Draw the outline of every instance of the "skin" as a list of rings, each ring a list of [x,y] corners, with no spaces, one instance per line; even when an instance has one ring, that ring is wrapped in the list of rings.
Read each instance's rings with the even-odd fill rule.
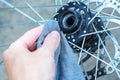
[[[8,76],[8,80],[53,80],[55,75],[55,67],[54,54],[56,50],[58,47],[60,40],[60,36],[58,32],[57,31],[53,31],[47,35],[45,39],[41,48],[37,49],[36,48],[36,42],[42,31],[44,27],[44,25],[41,26],[36,28],[35,28],[27,32],[21,37],[13,43],[10,46],[3,54],[3,57],[7,74]]]

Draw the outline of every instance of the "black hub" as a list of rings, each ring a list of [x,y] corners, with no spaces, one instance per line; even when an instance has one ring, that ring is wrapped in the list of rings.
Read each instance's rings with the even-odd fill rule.
[[[76,2],[71,2],[67,4],[62,7],[58,10],[58,14],[54,17],[58,22],[60,27],[64,34],[66,34],[66,36],[67,40],[79,46],[80,48],[82,45],[83,40],[84,36],[83,35],[94,32],[96,32],[93,27],[94,27],[98,30],[97,31],[103,30],[102,26],[103,28],[104,26],[101,18],[97,17],[92,21],[90,23],[90,21],[94,15],[88,8],[86,5],[80,2],[80,4],[79,4]],[[91,35],[87,36],[86,37],[85,43],[84,45],[84,49],[86,49],[86,50],[90,48],[92,49],[88,51],[93,52],[95,52],[97,48],[98,44],[98,40],[99,40],[96,34]],[[104,40],[106,35],[104,34],[106,33],[100,33],[99,35],[101,36],[102,40]],[[75,47],[72,46],[73,50],[76,51],[80,51],[76,48],[75,50]]]
[[[91,22],[91,20],[94,16],[93,12],[88,9],[88,7],[84,4],[81,2],[79,2],[79,4],[76,2],[71,2],[63,6],[59,9],[57,13],[59,13],[53,18],[56,20],[57,20],[61,30],[61,32],[62,30],[65,35],[66,33],[66,39],[71,42],[75,44],[80,47],[82,47],[83,41],[85,37],[85,40],[83,49],[88,50],[88,48],[90,53],[96,53],[94,52],[98,49],[98,45],[99,39],[98,35],[100,35],[101,39],[104,43],[105,45],[105,41],[106,33],[104,32],[100,33],[99,32],[97,36],[97,33],[89,35],[86,34],[92,33],[94,32],[103,30],[104,27],[102,19],[99,17],[94,18]],[[92,56],[88,55],[86,57],[82,59],[82,62],[84,62],[90,58]],[[79,52],[80,50],[74,46],[71,45],[72,49],[76,52]],[[89,75],[93,75],[93,70],[91,71],[89,71]],[[102,45],[99,46],[102,48]],[[87,36],[84,36],[85,35]]]

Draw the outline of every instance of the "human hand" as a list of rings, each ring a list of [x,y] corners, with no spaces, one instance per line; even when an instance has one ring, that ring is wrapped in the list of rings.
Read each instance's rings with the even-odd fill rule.
[[[43,29],[43,25],[39,27],[38,27],[27,32],[20,38],[16,41],[10,45],[10,47],[4,52],[3,56],[6,69],[7,74],[8,76],[8,80],[53,80],[55,75],[55,69],[54,54],[56,50],[58,47],[60,39],[59,33],[56,31],[54,31],[48,34],[43,43],[42,47],[38,49],[36,49],[36,42],[41,33]]]

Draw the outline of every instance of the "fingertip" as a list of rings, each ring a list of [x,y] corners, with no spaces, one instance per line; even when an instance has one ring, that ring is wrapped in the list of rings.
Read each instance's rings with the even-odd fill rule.
[[[52,37],[54,39],[58,39],[59,40],[60,39],[60,35],[58,31],[52,31],[48,36]]]
[[[55,52],[59,45],[60,39],[60,35],[58,31],[52,31],[52,32],[48,34],[43,43],[42,47],[43,47],[47,50],[51,52]]]

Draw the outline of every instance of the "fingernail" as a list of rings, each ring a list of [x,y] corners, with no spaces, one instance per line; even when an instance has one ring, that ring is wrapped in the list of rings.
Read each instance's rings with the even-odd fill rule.
[[[57,31],[53,31],[50,33],[51,37],[58,38],[59,38],[59,33]]]

